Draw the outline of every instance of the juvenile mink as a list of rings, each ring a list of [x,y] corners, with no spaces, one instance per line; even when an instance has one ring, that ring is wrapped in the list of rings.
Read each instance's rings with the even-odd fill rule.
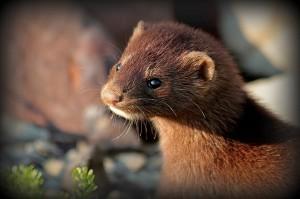
[[[103,101],[113,112],[130,120],[150,119],[159,133],[163,162],[159,191],[159,197],[181,198],[206,197],[275,197],[284,196],[294,188],[296,155],[294,148],[294,128],[276,118],[269,112],[253,100],[244,90],[244,83],[232,58],[226,50],[214,38],[200,30],[194,29],[185,25],[171,22],[164,22],[155,24],[145,23],[140,21],[135,29],[124,52],[119,61],[111,70],[108,81],[101,90],[101,97]]]

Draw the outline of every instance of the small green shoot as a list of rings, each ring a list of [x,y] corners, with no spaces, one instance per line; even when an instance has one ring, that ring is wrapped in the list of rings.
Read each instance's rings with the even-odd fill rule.
[[[92,169],[89,169],[85,166],[81,167],[77,167],[72,170],[72,176],[75,188],[74,186],[74,188],[73,193],[75,198],[90,198],[92,194],[97,188],[96,184],[95,183],[95,176]]]
[[[6,178],[6,186],[8,190],[11,194],[20,198],[37,198],[37,199],[45,197],[43,185],[44,184],[44,180],[41,172],[32,165],[27,166],[22,164],[17,166],[14,166],[5,174]],[[77,167],[72,170],[72,178],[74,185],[74,189],[72,193],[64,192],[60,192],[60,197],[66,199],[70,198],[74,198],[87,199],[92,197],[92,193],[97,189],[95,182],[95,176],[92,169],[88,169],[85,165],[81,167]]]
[[[19,195],[17,196],[21,196],[24,198],[42,198],[44,192],[42,186],[44,182],[42,175],[43,174],[32,165],[27,166],[23,165],[19,165],[17,166],[13,166],[10,170],[7,177],[9,189],[12,193]]]

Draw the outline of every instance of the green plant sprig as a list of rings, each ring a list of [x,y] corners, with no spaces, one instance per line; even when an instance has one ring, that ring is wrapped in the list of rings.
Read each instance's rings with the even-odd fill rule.
[[[17,166],[13,166],[10,170],[7,177],[8,183],[8,188],[11,192],[23,197],[24,198],[42,198],[42,197],[44,193],[42,186],[43,186],[44,180],[41,172],[32,165],[19,165]]]
[[[97,189],[97,187],[95,183],[95,176],[92,169],[89,169],[85,166],[81,167],[77,167],[72,170],[72,176],[74,183],[74,188],[73,193],[75,198],[90,198],[92,193]]]

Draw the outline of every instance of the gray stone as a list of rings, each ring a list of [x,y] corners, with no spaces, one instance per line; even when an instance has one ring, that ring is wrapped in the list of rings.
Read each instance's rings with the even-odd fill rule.
[[[117,164],[111,159],[113,158],[105,157],[103,161],[104,168],[106,172],[107,173],[109,174],[113,173],[116,168],[115,164]]]
[[[28,142],[33,141],[37,139],[46,140],[49,138],[49,133],[46,129],[42,128],[40,128],[30,123],[27,123],[17,119],[11,117],[6,115],[5,115],[1,117],[1,125],[5,136],[3,137],[6,144],[14,143],[19,142]]]
[[[140,153],[130,152],[132,153],[126,153],[118,155],[116,157],[118,160],[119,161],[125,165],[131,172],[136,172],[142,168],[145,164],[146,160],[146,158],[144,154]]]
[[[47,141],[39,140],[37,140],[32,143],[30,143],[26,144],[26,150],[32,150],[36,151],[36,153],[42,156],[48,157],[49,156],[53,155],[57,156],[61,156],[63,155],[61,150],[55,145]],[[32,148],[32,149],[29,148],[33,147]]]
[[[55,159],[51,158],[52,159],[48,159],[45,163],[44,161],[44,169],[47,174],[53,177],[56,177],[60,175],[63,170],[64,166],[64,161],[59,159]]]
[[[296,75],[291,72],[268,78],[261,79],[248,83],[245,88],[250,94],[254,96],[257,101],[265,107],[272,111],[274,113],[281,119],[294,125],[299,125],[297,114],[297,101],[295,100],[298,92],[295,87],[296,79]]]
[[[40,164],[46,159],[40,155],[33,150],[24,150],[26,149],[24,145],[22,144],[13,144],[15,145],[11,145],[3,147],[1,152],[0,163],[3,165],[20,164],[20,163],[24,164],[28,164],[33,163]]]
[[[146,169],[150,171],[159,171],[161,167],[162,161],[161,157],[158,155],[154,156],[152,156],[147,160]]]

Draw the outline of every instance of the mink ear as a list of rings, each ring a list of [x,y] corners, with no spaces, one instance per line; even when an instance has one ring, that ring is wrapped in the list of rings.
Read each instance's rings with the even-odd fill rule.
[[[136,37],[141,34],[147,29],[147,25],[144,21],[140,20],[137,24],[133,31],[133,33],[131,37],[130,36],[130,41],[134,39]]]
[[[215,64],[211,57],[206,54],[205,52],[195,51],[189,51],[191,52],[187,52],[183,53],[182,61],[184,65],[190,65],[191,67],[195,67],[199,69],[200,75],[200,76],[206,80],[212,80],[213,77],[215,72]]]

